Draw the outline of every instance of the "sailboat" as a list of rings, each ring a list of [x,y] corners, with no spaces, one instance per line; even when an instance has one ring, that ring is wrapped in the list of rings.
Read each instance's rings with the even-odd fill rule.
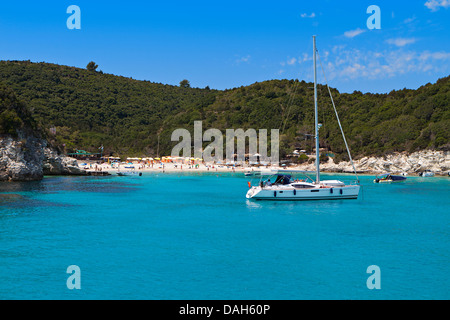
[[[264,182],[261,178],[259,185],[253,187],[249,181],[249,189],[246,195],[246,199],[265,200],[323,200],[346,199],[357,199],[359,194],[360,189],[359,180],[354,184],[347,185],[343,182],[339,180],[320,180],[320,173],[319,148],[319,129],[321,125],[318,121],[317,76],[316,59],[317,52],[316,47],[316,36],[313,36],[314,64],[314,94],[315,116],[315,123],[316,175],[315,180],[308,178],[300,180],[294,180],[291,175],[283,170],[274,175],[274,180],[272,183],[270,179]],[[344,140],[350,160],[356,175],[356,170],[342,129],[332,97],[331,97],[338,121]],[[332,92],[329,90],[330,96]]]

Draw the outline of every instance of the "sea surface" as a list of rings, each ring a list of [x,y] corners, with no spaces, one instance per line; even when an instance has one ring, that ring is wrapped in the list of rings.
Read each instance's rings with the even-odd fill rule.
[[[363,186],[358,200],[342,200],[283,202],[246,200],[247,180],[242,173],[197,173],[188,174],[166,173],[148,173],[141,177],[47,177],[41,182],[0,183],[0,299],[154,299],[161,300],[184,299],[272,299],[276,300],[325,299],[449,299],[450,225],[450,177],[421,178],[410,177],[404,182],[388,184],[374,184],[372,175],[359,177]],[[79,266],[81,289],[69,290],[67,268],[72,265]],[[379,289],[368,289],[367,282],[372,273],[367,271],[371,265],[379,266]],[[331,179],[353,180],[351,175],[323,175]]]

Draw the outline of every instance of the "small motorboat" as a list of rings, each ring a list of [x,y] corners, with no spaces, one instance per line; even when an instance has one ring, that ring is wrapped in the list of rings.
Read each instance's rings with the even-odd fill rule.
[[[126,172],[117,172],[117,175],[120,176],[142,176],[142,172],[128,171]]]
[[[419,176],[424,177],[432,177],[434,176],[434,172],[431,172],[433,171],[426,169],[428,170],[424,170],[424,171],[419,173]]]
[[[258,175],[259,177],[260,173],[261,172],[255,171],[246,171],[245,173],[244,171],[244,176],[248,177],[250,176],[254,176]]]
[[[278,171],[278,169],[274,169],[266,168],[268,169],[263,168],[263,169],[250,170],[246,170],[244,173],[245,176],[248,177],[252,176],[259,177],[262,175],[272,174],[276,174]]]
[[[403,181],[407,179],[405,176],[401,175],[394,175],[387,173],[388,174],[378,175],[374,180],[375,183],[392,182],[398,182]]]

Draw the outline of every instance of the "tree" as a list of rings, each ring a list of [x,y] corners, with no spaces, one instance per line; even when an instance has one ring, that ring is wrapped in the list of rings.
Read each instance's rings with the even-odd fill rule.
[[[182,80],[179,84],[180,84],[180,87],[185,88],[190,88],[190,82],[187,80],[186,79]]]
[[[96,63],[92,61],[88,63],[86,67],[88,69],[86,70],[92,71],[96,71],[96,70],[98,66],[99,65],[95,64]]]

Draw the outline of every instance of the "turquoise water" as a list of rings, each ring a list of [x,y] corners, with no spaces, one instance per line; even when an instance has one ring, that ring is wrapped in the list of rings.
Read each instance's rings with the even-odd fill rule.
[[[449,299],[449,210],[450,178],[423,178],[411,177],[405,182],[394,184],[373,184],[371,175],[361,177],[363,189],[358,200],[290,202],[259,202],[246,200],[247,181],[242,174],[148,174],[141,177],[49,177],[38,183],[0,183],[0,299],[296,299]],[[81,290],[69,290],[65,282],[70,275],[66,271],[69,265],[78,265],[81,271]],[[381,271],[381,289],[369,290],[366,285],[369,265],[378,265]],[[347,180],[353,177],[336,175],[332,177]]]

